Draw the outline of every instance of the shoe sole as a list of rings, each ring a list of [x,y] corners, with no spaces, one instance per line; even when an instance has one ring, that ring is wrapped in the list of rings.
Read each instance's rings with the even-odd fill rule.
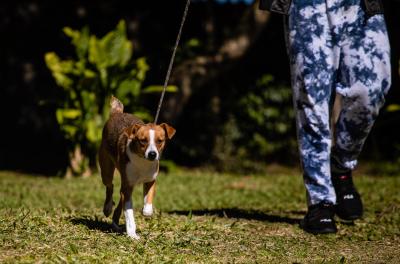
[[[300,228],[307,232],[315,235],[320,234],[330,234],[338,232],[336,228],[332,228],[316,229],[310,229],[306,227],[305,227],[303,222],[300,223]]]
[[[327,229],[317,230],[310,229],[304,228],[302,228],[303,230],[307,232],[315,235],[322,234],[332,234],[337,232],[337,230],[328,228]]]
[[[344,216],[337,214],[337,216],[343,220],[352,221],[359,219],[363,218],[362,217],[362,215],[356,215]]]

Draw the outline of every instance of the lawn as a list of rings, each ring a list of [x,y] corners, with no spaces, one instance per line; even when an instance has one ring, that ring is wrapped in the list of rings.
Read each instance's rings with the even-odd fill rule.
[[[52,262],[99,263],[219,263],[400,263],[400,177],[374,177],[356,174],[355,181],[366,203],[365,218],[354,223],[338,222],[338,234],[314,236],[303,232],[298,225],[306,210],[303,185],[298,170],[285,173],[271,173],[263,176],[249,175],[242,176],[193,171],[185,171],[159,175],[155,205],[157,211],[153,218],[147,219],[141,216],[140,211],[142,204],[141,187],[134,192],[136,221],[141,239],[136,241],[110,230],[110,220],[102,215],[104,189],[99,176],[67,180],[5,172],[0,172],[0,263]]]

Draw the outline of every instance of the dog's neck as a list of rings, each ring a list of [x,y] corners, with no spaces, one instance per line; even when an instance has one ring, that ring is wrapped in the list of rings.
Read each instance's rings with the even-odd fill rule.
[[[135,184],[154,181],[157,176],[159,168],[159,161],[155,160],[151,161],[133,152],[127,146],[127,156],[129,161],[126,164],[126,169],[125,169],[128,180],[131,184]]]

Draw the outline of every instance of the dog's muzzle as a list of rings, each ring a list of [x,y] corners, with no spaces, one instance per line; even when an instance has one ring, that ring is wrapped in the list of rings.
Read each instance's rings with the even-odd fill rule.
[[[157,152],[153,151],[149,151],[147,154],[147,158],[146,156],[147,159],[152,161],[156,159],[158,155],[157,156]]]

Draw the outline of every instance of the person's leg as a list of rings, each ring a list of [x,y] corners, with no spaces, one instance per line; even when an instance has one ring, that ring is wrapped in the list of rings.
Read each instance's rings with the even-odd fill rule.
[[[292,82],[294,106],[296,111],[296,120],[300,155],[309,206],[324,202],[335,204],[336,198],[330,175],[330,161],[331,141],[329,115],[329,103],[335,79],[335,74],[339,59],[339,50],[331,34],[330,22],[328,18],[326,1],[306,1],[294,0],[289,15],[287,34],[288,48],[291,66]]]
[[[332,171],[335,173],[343,173],[353,170],[357,163],[358,156],[380,110],[384,103],[384,98],[389,89],[391,82],[390,51],[389,43],[384,19],[382,15],[376,15],[366,20],[364,13],[360,7],[358,14],[358,18],[354,23],[349,25],[350,30],[347,33],[346,40],[342,46],[342,59],[340,65],[340,84],[337,88],[337,92],[342,95],[342,109],[336,127],[336,143],[332,151]]]
[[[293,98],[296,114],[296,121],[300,156],[308,202],[308,211],[301,223],[301,227],[308,232],[317,234],[322,233],[333,233],[337,231],[334,219],[334,205],[336,201],[335,191],[332,185],[330,167],[331,138],[330,123],[330,101],[336,77],[336,71],[338,67],[340,49],[332,32],[332,25],[328,15],[328,6],[326,0],[315,0],[311,1],[293,0],[286,29],[288,49],[291,67]]]
[[[352,220],[360,218],[363,213],[363,206],[361,198],[353,183],[351,172],[356,166],[358,156],[378,114],[380,109],[384,103],[384,98],[390,86],[390,49],[384,20],[382,15],[373,16],[367,20],[362,9],[358,5],[358,10],[355,14],[355,18],[350,17],[349,22],[342,41],[342,57],[338,76],[340,81],[337,86],[337,92],[342,95],[342,109],[337,122],[335,132],[335,139],[336,143],[333,148],[331,157],[332,181],[335,189],[337,200],[336,213],[341,219]]]

